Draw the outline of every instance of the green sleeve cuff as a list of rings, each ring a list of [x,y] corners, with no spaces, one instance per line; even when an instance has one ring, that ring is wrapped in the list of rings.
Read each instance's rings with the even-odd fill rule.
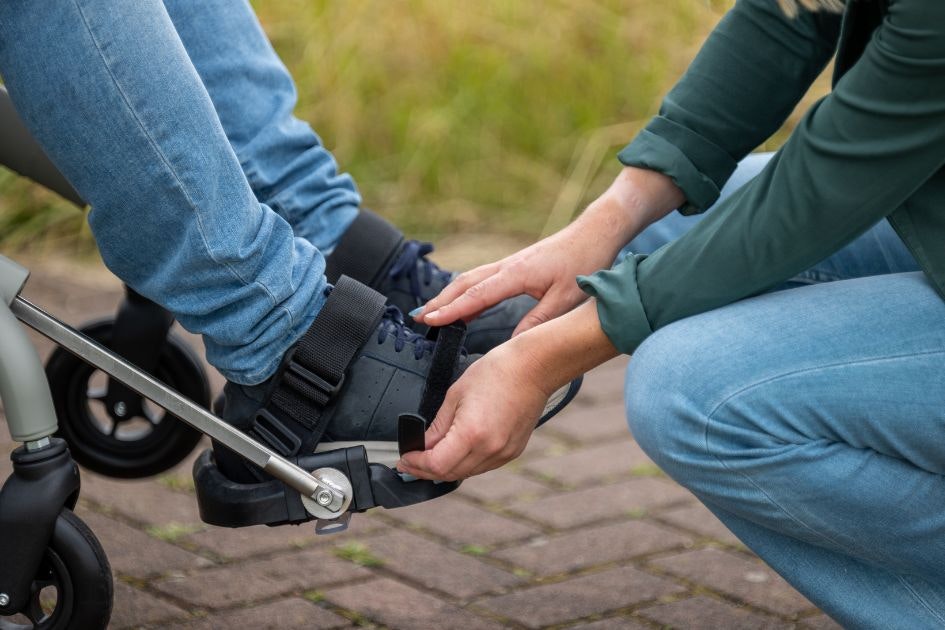
[[[637,264],[646,257],[642,255],[629,255],[619,264],[609,270],[603,270],[589,276],[577,276],[577,283],[583,291],[596,299],[598,316],[603,330],[612,343],[621,353],[632,354],[642,341],[653,332],[645,312],[637,287]]]
[[[688,203],[679,209],[682,214],[694,214],[705,211],[716,201],[724,184],[737,166],[737,162],[726,152],[715,144],[695,132],[664,117],[658,116],[652,120],[638,136],[618,154],[618,159],[625,165],[655,170],[669,176],[684,192]]]

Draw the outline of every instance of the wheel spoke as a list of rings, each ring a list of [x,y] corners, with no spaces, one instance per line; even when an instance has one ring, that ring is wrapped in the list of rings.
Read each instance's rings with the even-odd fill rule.
[[[46,613],[43,611],[40,598],[41,589],[37,589],[31,597],[27,610],[24,614],[33,622],[34,626],[39,626],[47,617]]]
[[[120,424],[120,422],[116,420],[112,420],[111,426],[108,433],[109,437],[113,438],[115,437]]]
[[[157,412],[146,405],[142,405],[143,412],[143,416],[148,420],[151,425],[156,426],[161,422],[163,414]]]
[[[105,398],[107,394],[107,387],[94,388],[90,387],[87,391],[86,397],[90,400],[101,400]]]

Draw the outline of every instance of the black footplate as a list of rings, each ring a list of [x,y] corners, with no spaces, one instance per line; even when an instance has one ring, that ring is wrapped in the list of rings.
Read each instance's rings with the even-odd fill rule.
[[[193,471],[197,498],[201,519],[208,524],[232,528],[262,525],[298,524],[315,520],[305,509],[300,494],[276,479],[254,483],[240,483],[231,481],[218,470],[211,449],[202,453],[195,463]],[[383,465],[368,462],[365,447],[358,446],[291,458],[289,459],[305,470],[311,471],[323,468],[335,468],[349,479],[353,488],[353,498],[348,512],[363,512],[374,507],[393,508],[402,507],[434,499],[454,491],[460,482],[439,482],[405,479],[395,470]]]

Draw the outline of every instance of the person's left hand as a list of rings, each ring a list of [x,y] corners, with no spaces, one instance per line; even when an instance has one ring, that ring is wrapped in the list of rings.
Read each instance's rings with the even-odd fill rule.
[[[398,469],[420,478],[449,481],[461,479],[497,468],[518,456],[524,449],[551,393],[541,386],[537,366],[526,354],[513,348],[514,342],[506,342],[472,364],[450,389],[426,435],[426,451],[406,453],[398,464]]]

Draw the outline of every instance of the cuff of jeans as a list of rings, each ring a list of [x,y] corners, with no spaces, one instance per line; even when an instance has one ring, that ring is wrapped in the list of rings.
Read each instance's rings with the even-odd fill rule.
[[[618,158],[624,165],[654,170],[670,177],[683,192],[687,203],[678,210],[683,214],[695,214],[705,211],[716,201],[723,186],[737,166],[737,162],[722,149],[695,132],[664,117],[656,117],[618,154]]]
[[[589,276],[577,276],[577,284],[584,292],[596,299],[598,317],[603,330],[611,342],[621,353],[632,354],[642,341],[653,332],[644,309],[637,285],[637,265],[646,257],[642,255],[629,255],[619,264],[608,270],[603,270]]]

